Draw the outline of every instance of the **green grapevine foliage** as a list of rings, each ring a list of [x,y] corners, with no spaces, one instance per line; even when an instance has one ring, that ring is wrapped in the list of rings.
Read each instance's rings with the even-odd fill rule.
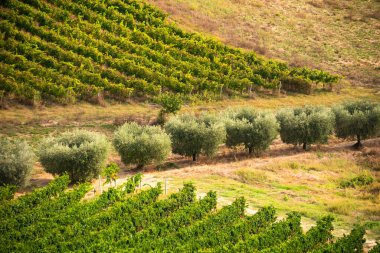
[[[89,183],[79,184],[69,191],[66,187],[69,181],[67,175],[58,178],[45,187],[13,200],[4,200],[5,206],[1,208],[3,218],[0,224],[0,252],[173,252],[313,252],[362,252],[363,248],[365,229],[360,226],[355,226],[351,233],[336,240],[332,240],[332,219],[329,215],[322,218],[308,232],[303,233],[300,225],[301,215],[291,211],[286,219],[278,221],[274,207],[263,207],[253,215],[247,215],[245,211],[246,203],[244,198],[238,198],[231,204],[217,210],[217,197],[215,191],[208,192],[204,197],[197,200],[194,186],[187,182],[180,190],[165,198],[159,197],[162,192],[160,183],[148,189],[136,190],[141,181],[141,174],[137,174],[118,187],[108,189],[99,196],[88,200],[81,200],[92,187]],[[371,252],[376,252],[377,245]]]
[[[293,68],[282,62],[264,59],[251,52],[244,52],[198,34],[185,32],[174,25],[167,22],[165,14],[143,1],[103,0],[90,1],[40,0],[23,1],[15,0],[1,1],[0,24],[0,78],[1,82],[0,91],[4,92],[6,98],[13,99],[26,104],[34,104],[42,100],[66,104],[81,100],[94,101],[102,96],[122,101],[137,96],[154,97],[164,92],[194,95],[208,93],[216,95],[233,93],[238,94],[249,92],[253,86],[260,86],[271,89],[278,88],[282,81],[285,85],[292,79],[292,90],[305,93],[305,82],[309,93],[312,84],[322,83],[331,85],[339,81],[340,77],[323,71],[304,68]]]

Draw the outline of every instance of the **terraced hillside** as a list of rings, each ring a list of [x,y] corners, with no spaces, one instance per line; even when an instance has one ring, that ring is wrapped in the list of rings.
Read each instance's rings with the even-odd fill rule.
[[[191,183],[186,184],[177,192],[166,198],[161,198],[162,189],[160,184],[154,187],[134,193],[141,180],[141,175],[137,174],[118,188],[111,188],[96,198],[82,202],[80,200],[90,188],[89,184],[82,184],[70,191],[65,190],[68,182],[68,176],[62,176],[45,187],[15,200],[0,200],[2,204],[0,211],[3,220],[0,224],[1,238],[0,248],[2,252],[174,252],[306,252],[362,252],[364,229],[359,226],[354,228],[350,234],[333,242],[331,234],[333,217],[328,216],[323,217],[304,234],[300,226],[301,218],[300,214],[291,212],[286,219],[276,221],[276,210],[272,207],[263,207],[253,215],[245,215],[245,198],[237,198],[232,204],[216,210],[217,198],[215,192],[210,191],[203,198],[196,200],[195,188]],[[378,245],[370,252],[378,252]]]
[[[286,85],[292,90],[305,92],[304,88],[314,83],[332,84],[338,81],[339,77],[322,71],[305,68],[291,68],[286,63],[263,58],[252,52],[246,52],[223,44],[215,40],[184,31],[166,21],[166,15],[158,9],[138,0],[71,1],[35,0],[7,0],[1,2],[0,13],[0,48],[0,94],[2,101],[14,100],[29,104],[44,101],[50,101],[60,103],[70,103],[77,100],[96,101],[104,97],[123,101],[131,97],[151,97],[166,91],[203,97],[248,93],[259,87],[274,89]]]

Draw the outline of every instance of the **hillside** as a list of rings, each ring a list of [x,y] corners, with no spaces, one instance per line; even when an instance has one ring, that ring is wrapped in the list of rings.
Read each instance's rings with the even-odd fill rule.
[[[135,0],[79,1],[63,1],[39,0],[27,1],[10,0],[1,2],[0,27],[1,34],[0,71],[2,101],[13,100],[28,104],[34,104],[47,101],[66,104],[81,100],[97,102],[104,97],[123,101],[132,97],[152,97],[166,91],[204,98],[210,98],[223,95],[246,94],[259,88],[277,89],[280,85],[293,91],[308,93],[312,84],[325,83],[331,84],[338,81],[339,77],[322,71],[305,68],[294,68],[285,63],[264,58],[251,51],[247,52],[225,45],[213,39],[184,31],[166,21],[166,14],[142,1]]]
[[[86,202],[80,201],[91,187],[87,184],[82,184],[71,191],[65,191],[68,181],[68,176],[58,178],[47,186],[13,201],[3,200],[0,211],[4,220],[0,227],[4,232],[0,240],[0,249],[4,252],[73,252],[233,252],[298,252],[362,252],[365,231],[364,227],[355,227],[347,237],[340,238],[331,243],[334,217],[326,216],[319,219],[316,225],[304,234],[301,227],[301,214],[293,212],[288,214],[286,219],[277,222],[276,210],[270,206],[262,208],[252,215],[245,214],[246,202],[244,198],[238,198],[231,204],[216,211],[217,195],[215,191],[210,191],[197,201],[194,185],[188,183],[165,199],[162,198],[163,188],[162,184],[143,190],[137,188],[141,180],[141,174],[130,178],[121,186],[104,191],[99,197]],[[376,248],[370,252],[376,252]]]
[[[380,245],[380,0],[299,0],[1,0],[0,8],[0,252],[297,252],[379,252]]]
[[[227,44],[256,51],[269,57],[279,58],[288,62],[295,66],[305,66],[321,68],[343,75],[353,84],[380,87],[380,1],[372,0],[368,1],[350,0],[343,1],[321,0],[298,0],[276,1],[254,0],[210,0],[206,3],[201,0],[150,0],[148,1],[169,13],[169,17],[184,28],[193,31],[202,31],[220,38]]]

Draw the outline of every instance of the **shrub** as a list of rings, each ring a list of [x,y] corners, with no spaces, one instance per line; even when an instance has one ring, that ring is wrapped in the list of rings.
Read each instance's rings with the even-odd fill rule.
[[[102,177],[103,175],[106,179],[104,185],[108,183],[111,185],[112,182],[114,182],[116,186],[116,181],[118,178],[118,172],[120,171],[120,167],[115,163],[111,163],[106,166],[106,167],[102,172]]]
[[[171,149],[171,142],[169,137],[159,126],[140,126],[136,123],[127,123],[122,126],[115,132],[114,141],[114,145],[121,157],[123,164],[136,164],[138,168],[142,168],[145,165],[152,163],[159,163],[165,160],[170,153]]]
[[[341,138],[356,137],[357,142],[353,147],[358,148],[362,146],[361,140],[376,136],[380,134],[380,105],[374,103],[363,101],[358,101],[356,102],[350,102],[334,107],[333,110],[335,114],[336,119],[336,123],[335,127],[336,135]]]
[[[280,135],[283,142],[296,145],[303,144],[303,149],[307,150],[309,144],[318,143],[326,143],[329,135],[333,132],[334,126],[334,115],[331,110],[320,106],[305,106],[307,107],[292,109],[285,109],[278,112],[277,118],[280,123]]]
[[[350,188],[348,187],[354,188],[368,185],[372,184],[374,180],[372,176],[370,175],[365,174],[361,174],[361,175],[354,177],[348,180],[344,180],[340,182],[340,187],[343,188]]]
[[[376,245],[367,253],[373,253],[380,252],[380,242],[376,242]]]
[[[198,118],[192,115],[184,115],[171,118],[165,125],[166,131],[170,134],[174,153],[186,156],[192,156],[194,162],[201,153],[210,156],[215,154],[220,144],[224,142],[226,134],[224,124],[216,119],[216,117],[209,115],[203,115],[202,117]]]
[[[179,95],[175,94],[165,93],[158,98],[159,102],[159,103],[162,107],[162,111],[165,113],[172,113],[174,114],[178,112],[181,108],[183,102]]]
[[[291,77],[289,76],[282,79],[282,89],[286,90],[287,91],[300,93],[307,94],[311,94],[312,90],[312,85],[311,81],[308,80],[301,77]]]
[[[157,121],[158,124],[163,125],[166,121],[167,115],[170,114],[176,114],[181,108],[183,102],[179,95],[175,94],[165,93],[161,95],[160,95],[158,99],[158,102],[162,107],[159,113],[159,115]]]
[[[35,157],[32,150],[26,142],[22,141],[11,141],[3,137],[0,141],[0,185],[5,185],[9,184],[19,186],[24,186],[27,184],[32,171]]]
[[[272,142],[276,137],[278,133],[278,124],[275,117],[271,114],[262,112],[263,113],[259,113],[252,109],[241,109],[239,112],[233,113],[230,117],[226,122],[226,145],[229,147],[234,147],[242,145],[248,150],[250,154],[255,151],[255,152],[259,152],[267,149]]]
[[[46,172],[61,175],[67,172],[72,182],[81,182],[91,180],[101,173],[102,168],[104,167],[109,149],[109,143],[104,135],[83,130],[78,130],[71,132],[66,132],[56,137],[49,137],[42,141],[39,152],[40,161]]]

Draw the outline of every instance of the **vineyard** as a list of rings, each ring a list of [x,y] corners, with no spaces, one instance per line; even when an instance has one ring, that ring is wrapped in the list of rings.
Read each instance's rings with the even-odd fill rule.
[[[2,0],[0,7],[0,252],[300,252],[326,253],[331,252],[380,252],[379,194],[380,108],[378,94],[371,89],[343,87],[350,82],[341,80],[346,73],[315,64],[295,64],[289,56],[291,48],[281,47],[283,56],[255,52],[227,45],[215,38],[181,29],[166,12],[143,0]],[[284,60],[267,58],[274,56]],[[68,118],[66,112],[74,114]]]
[[[66,104],[81,100],[93,102],[100,97],[110,98],[122,101],[132,97],[153,97],[164,92],[180,93],[186,96],[211,97],[235,94],[246,94],[260,88],[275,89],[283,88],[292,91],[309,93],[312,85],[320,83],[331,86],[341,78],[323,71],[304,68],[294,68],[283,62],[266,59],[251,52],[247,52],[227,46],[215,40],[197,34],[184,32],[176,26],[166,21],[166,14],[142,1],[135,0],[77,1],[28,0],[28,1],[9,0],[1,2],[0,23],[1,48],[0,53],[0,98],[33,105],[36,101],[49,101]]]
[[[94,198],[81,200],[86,194],[93,195],[90,184],[81,184],[68,191],[69,179],[67,175],[59,177],[46,186],[14,200],[10,200],[11,196],[2,193],[0,212],[2,219],[0,226],[0,252],[167,252],[362,252],[365,229],[359,226],[354,227],[349,235],[336,239],[331,235],[333,218],[329,216],[321,217],[314,226],[305,233],[301,230],[301,215],[294,212],[289,213],[285,219],[278,219],[275,209],[270,206],[261,208],[253,215],[245,215],[246,204],[244,198],[238,198],[231,204],[216,210],[217,197],[215,192],[210,191],[202,198],[197,199],[194,185],[188,182],[178,191],[167,197],[161,196],[162,190],[160,183],[153,187],[141,187],[141,174],[137,174],[128,179],[125,183],[116,188],[110,188]],[[370,252],[378,252],[378,245]]]

